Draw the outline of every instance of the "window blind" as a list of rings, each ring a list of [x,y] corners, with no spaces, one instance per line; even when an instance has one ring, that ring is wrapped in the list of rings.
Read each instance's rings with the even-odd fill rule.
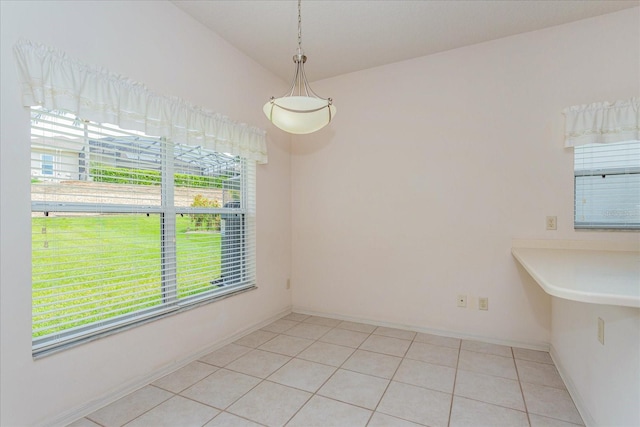
[[[169,140],[120,129],[116,126],[81,120],[65,112],[33,108],[31,134],[32,265],[33,353],[41,352],[209,300],[255,285],[255,162],[192,145],[174,144]]]
[[[589,144],[574,147],[574,159],[575,213],[574,223],[576,228],[640,229],[640,141],[626,141],[606,144]]]

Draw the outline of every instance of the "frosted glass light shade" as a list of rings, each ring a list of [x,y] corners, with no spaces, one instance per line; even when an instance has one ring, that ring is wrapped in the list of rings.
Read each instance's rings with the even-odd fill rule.
[[[286,96],[268,101],[263,108],[264,113],[275,126],[287,132],[295,134],[306,134],[314,132],[326,126],[336,114],[336,108],[325,99],[305,96]]]

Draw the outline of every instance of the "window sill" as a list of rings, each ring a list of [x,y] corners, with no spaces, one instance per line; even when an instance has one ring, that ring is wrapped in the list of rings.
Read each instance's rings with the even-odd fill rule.
[[[39,349],[34,349],[32,353],[33,360],[37,360],[85,344],[144,325],[151,323],[161,318],[165,318],[213,303],[254,290],[259,288],[254,284],[253,286],[243,287],[231,292],[221,294],[193,302],[187,305],[175,307],[176,308],[152,316],[116,326],[110,329],[69,341],[63,342]]]

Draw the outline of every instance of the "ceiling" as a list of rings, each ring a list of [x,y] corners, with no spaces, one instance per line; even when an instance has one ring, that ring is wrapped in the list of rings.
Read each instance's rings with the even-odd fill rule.
[[[627,1],[565,0],[447,0],[443,1],[429,0],[418,1],[400,0],[303,0],[302,5],[302,47],[308,58],[306,69],[308,79],[312,81],[435,53],[609,13],[640,5],[640,0]],[[238,49],[287,82],[292,78],[294,69],[292,58],[297,48],[297,2],[293,0],[214,0],[171,0],[175,5],[218,34]]]

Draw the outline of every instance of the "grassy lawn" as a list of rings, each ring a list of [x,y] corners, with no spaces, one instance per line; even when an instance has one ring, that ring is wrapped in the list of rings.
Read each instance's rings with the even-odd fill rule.
[[[40,337],[75,327],[96,322],[162,304],[160,232],[160,215],[94,215],[70,217],[32,217],[33,337]],[[186,233],[193,225],[189,216],[177,217],[176,234],[178,298],[214,289],[210,282],[220,277],[220,233]]]

